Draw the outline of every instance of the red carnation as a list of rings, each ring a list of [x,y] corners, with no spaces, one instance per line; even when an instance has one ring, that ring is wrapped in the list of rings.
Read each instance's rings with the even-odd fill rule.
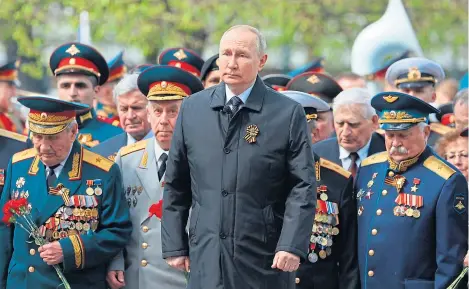
[[[154,204],[151,205],[149,209],[149,217],[155,216],[159,219],[161,220],[162,214],[162,208],[163,200],[160,200],[158,203]]]
[[[3,215],[2,222],[5,223],[8,227],[13,221],[14,223],[14,218],[12,221],[13,215],[12,213],[6,213]]]

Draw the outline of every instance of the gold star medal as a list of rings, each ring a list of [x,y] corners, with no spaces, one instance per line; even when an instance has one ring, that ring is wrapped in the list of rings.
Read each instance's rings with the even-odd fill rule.
[[[249,125],[246,129],[246,134],[244,137],[244,138],[247,142],[251,144],[256,142],[256,138],[259,133],[259,128],[256,126],[258,125]]]

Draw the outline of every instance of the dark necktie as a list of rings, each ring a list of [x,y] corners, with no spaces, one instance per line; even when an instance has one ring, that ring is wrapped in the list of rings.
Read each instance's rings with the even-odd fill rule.
[[[243,102],[238,96],[233,96],[227,103],[224,108],[223,111],[227,113],[232,117],[236,114]]]
[[[56,165],[48,167],[49,169],[49,174],[47,178],[47,184],[48,188],[52,187],[55,182],[57,178],[54,171],[54,169],[61,165],[59,164]]]
[[[359,157],[357,153],[355,152],[351,152],[349,156],[351,160],[351,163],[349,169],[348,169],[351,173],[354,178],[355,178],[357,171],[357,167],[356,162]]]
[[[158,170],[158,175],[160,182],[166,170],[166,162],[168,158],[168,155],[165,153],[163,153],[160,157],[161,165]]]

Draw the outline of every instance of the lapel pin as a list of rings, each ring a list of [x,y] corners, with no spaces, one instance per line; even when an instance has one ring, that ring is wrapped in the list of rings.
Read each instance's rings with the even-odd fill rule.
[[[244,137],[244,138],[247,142],[251,144],[256,142],[256,137],[257,137],[259,133],[259,127],[258,129],[257,125],[249,125],[246,129],[246,134]]]

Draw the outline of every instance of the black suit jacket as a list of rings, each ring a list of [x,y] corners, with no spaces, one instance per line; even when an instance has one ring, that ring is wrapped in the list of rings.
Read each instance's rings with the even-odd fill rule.
[[[319,156],[329,160],[336,163],[341,166],[343,165],[339,157],[340,155],[338,142],[337,137],[333,137],[319,142],[313,145],[312,150]],[[369,156],[376,153],[381,152],[386,150],[383,136],[377,133],[373,133],[370,145],[367,156]]]

